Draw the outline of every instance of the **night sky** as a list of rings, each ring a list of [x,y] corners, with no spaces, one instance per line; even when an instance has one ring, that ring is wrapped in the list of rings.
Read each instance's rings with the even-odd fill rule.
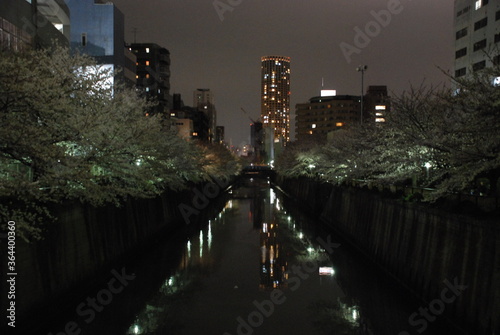
[[[365,88],[369,85],[387,85],[390,92],[398,94],[412,86],[448,84],[449,79],[439,70],[452,71],[453,59],[453,0],[236,0],[111,0],[125,14],[125,38],[129,42],[150,42],[157,43],[171,52],[171,93],[180,93],[186,105],[192,106],[192,91],[198,88],[210,88],[213,92],[218,113],[218,125],[225,126],[227,142],[231,139],[234,146],[249,141],[249,118],[240,110],[241,106],[255,119],[260,115],[260,57],[266,55],[291,56],[291,120],[295,118],[295,105],[319,94],[323,77],[324,89],[336,89],[338,94],[360,95],[362,75],[355,68],[361,64],[369,66],[365,76]],[[233,11],[216,10],[214,3],[224,4]],[[340,46],[351,49],[351,55],[346,57]],[[369,33],[364,40],[355,30]],[[374,13],[389,13],[376,20]],[[292,123],[292,139],[294,134]]]

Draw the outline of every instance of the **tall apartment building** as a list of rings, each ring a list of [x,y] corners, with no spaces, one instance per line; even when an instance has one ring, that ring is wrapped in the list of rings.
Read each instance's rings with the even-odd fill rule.
[[[266,129],[274,131],[273,137],[275,142],[283,141],[285,143],[290,141],[290,76],[291,72],[290,65],[290,57],[280,56],[265,56],[261,58],[261,119]]]
[[[224,144],[225,138],[225,127],[223,126],[216,126],[216,130],[215,143],[218,144]]]
[[[153,98],[156,103],[153,113],[157,113],[168,117],[170,108],[172,103],[170,100],[170,54],[167,49],[154,43],[134,43],[127,46],[130,51],[136,56],[136,87],[143,92],[145,96]]]
[[[136,77],[136,57],[125,47],[124,32],[124,15],[112,2],[104,0],[66,0],[71,13],[71,25],[70,44],[72,52],[89,55],[95,58],[99,64],[114,71],[119,69],[122,71],[113,79],[118,80],[122,80],[131,85],[135,85]]]
[[[455,30],[455,77],[461,77],[490,66],[494,63],[500,60],[500,53],[498,49],[500,45],[500,0],[455,0],[454,9],[455,18],[454,22]]]
[[[54,42],[65,47],[69,45],[70,31],[70,12],[68,7],[62,0],[0,0],[0,46],[11,49],[16,51],[25,48],[48,48],[52,46]]]
[[[210,89],[198,89],[193,92],[193,106],[196,107],[200,106],[202,107],[209,104],[214,104],[214,97]]]
[[[204,113],[207,116],[209,124],[208,131],[208,141],[213,144],[216,140],[216,134],[217,114],[216,109],[214,103],[214,97],[210,89],[198,89],[193,92],[193,107]]]

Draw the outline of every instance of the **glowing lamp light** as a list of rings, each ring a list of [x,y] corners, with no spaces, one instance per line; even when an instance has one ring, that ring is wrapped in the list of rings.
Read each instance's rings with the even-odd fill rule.
[[[319,275],[328,275],[332,276],[336,273],[335,272],[333,268],[334,267],[319,267]]]
[[[337,96],[336,95],[336,90],[321,90],[321,97]]]

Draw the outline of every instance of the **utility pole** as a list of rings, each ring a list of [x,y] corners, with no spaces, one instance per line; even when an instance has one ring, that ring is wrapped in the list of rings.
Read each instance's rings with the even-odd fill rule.
[[[356,70],[359,72],[361,72],[361,98],[360,96],[361,102],[360,120],[360,124],[364,123],[363,122],[363,115],[364,109],[363,105],[364,101],[364,73],[367,69],[367,66],[365,65],[360,65]]]

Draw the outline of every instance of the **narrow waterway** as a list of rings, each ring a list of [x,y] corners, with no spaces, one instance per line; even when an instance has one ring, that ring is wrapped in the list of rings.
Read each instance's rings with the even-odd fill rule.
[[[440,318],[428,320],[421,316],[408,319],[425,304],[416,300],[374,265],[332,232],[318,228],[318,224],[301,213],[294,202],[271,187],[268,179],[244,179],[241,184],[233,187],[222,211],[161,244],[122,269],[129,277],[127,284],[104,306],[92,313],[82,308],[72,317],[82,334],[177,334],[181,335],[288,334],[392,334],[396,335],[419,334],[455,334]],[[52,334],[71,334],[58,332],[55,327]],[[64,320],[58,328],[64,329]],[[99,290],[93,294],[99,298]]]

